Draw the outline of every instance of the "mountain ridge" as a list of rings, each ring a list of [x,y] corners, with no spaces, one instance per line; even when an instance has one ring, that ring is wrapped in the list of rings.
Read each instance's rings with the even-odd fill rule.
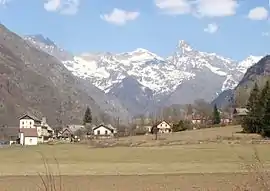
[[[164,58],[148,50],[142,48],[138,48],[133,51],[115,54],[111,53],[86,53],[69,57],[63,59],[56,54],[55,56],[64,64],[66,68],[76,76],[89,81],[107,94],[112,95],[111,89],[114,88],[114,92],[120,92],[115,90],[118,84],[121,84],[124,79],[131,76],[139,82],[134,88],[149,88],[153,93],[154,104],[161,106],[165,106],[175,104],[186,104],[192,102],[197,99],[204,99],[209,102],[216,98],[218,94],[226,90],[234,88],[241,79],[248,67],[257,62],[262,57],[250,56],[242,61],[238,62],[228,58],[223,57],[214,53],[200,52],[183,40],[179,40],[177,44],[176,48],[172,55]],[[127,90],[121,88],[123,95],[130,97],[130,103],[136,103],[135,97],[147,97],[147,95],[127,96]],[[147,110],[148,108],[140,107],[136,113]],[[127,104],[129,110],[132,104]],[[143,95],[143,91],[136,91]],[[207,85],[213,87],[205,88]],[[153,109],[153,105],[148,107]],[[26,39],[31,42],[31,39]],[[147,100],[151,103],[153,101]],[[43,50],[49,52],[48,50]],[[203,90],[208,89],[208,91]]]
[[[75,76],[55,57],[33,46],[24,39],[4,26],[0,24],[0,106],[0,120],[2,124],[13,125],[17,125],[17,118],[25,112],[29,112],[40,117],[46,116],[50,124],[55,125],[59,125],[59,123],[82,123],[82,117],[87,105],[91,107],[93,112],[93,117],[98,118],[100,114],[107,113],[113,113],[117,114],[122,113],[122,117],[126,119],[127,117],[125,109],[123,109],[113,100],[103,98],[105,94],[85,80]],[[99,100],[95,99],[99,96]],[[111,104],[112,101],[115,105]]]

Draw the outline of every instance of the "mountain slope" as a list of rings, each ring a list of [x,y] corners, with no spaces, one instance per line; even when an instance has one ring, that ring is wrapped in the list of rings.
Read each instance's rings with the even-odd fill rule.
[[[81,79],[79,75],[78,81],[79,80],[82,82],[83,86],[81,84],[81,88],[89,94],[102,109],[103,110],[110,115],[120,117],[120,119],[126,119],[129,115],[127,108],[122,105],[122,104],[115,96],[111,95],[107,95],[102,91],[95,86],[91,83],[90,84],[88,79],[82,78]],[[41,35],[29,35],[23,37],[29,45],[33,46],[38,49],[51,55],[58,59],[58,61],[63,62],[66,60],[74,59],[72,58],[74,57],[71,53],[64,50],[58,47],[53,41],[48,38],[44,37]],[[68,64],[64,66],[68,69]]]
[[[24,40],[14,33],[10,31],[2,25],[0,25],[0,101],[1,105],[0,116],[0,124],[17,125],[19,116],[25,112],[30,112],[41,117],[43,115],[47,117],[50,124],[59,124],[60,120],[66,123],[81,123],[83,115],[87,105],[91,106],[93,113],[93,115],[98,117],[100,113],[103,113],[104,106],[98,104],[91,96],[92,92],[84,90],[91,85],[84,80],[77,78],[69,71],[55,58],[31,46]]]
[[[263,87],[266,81],[270,79],[270,56],[268,55],[261,59],[256,63],[253,65],[247,64],[252,67],[248,68],[246,72],[243,77],[235,88],[235,89],[230,91],[226,91],[219,95],[219,96],[212,102],[224,107],[229,104],[228,100],[231,98],[233,99],[232,102],[234,102],[234,105],[238,107],[244,107],[249,96],[250,91],[253,87],[255,82],[261,87]]]
[[[121,83],[115,85],[109,92],[109,94],[115,95],[117,97],[121,100],[124,105],[125,105],[130,109],[130,113],[134,115],[138,115],[146,112],[147,111],[142,111],[141,108],[145,108],[145,106],[154,104],[153,103],[153,94],[152,90],[148,88],[141,85],[135,78],[131,77],[127,77],[123,79]]]

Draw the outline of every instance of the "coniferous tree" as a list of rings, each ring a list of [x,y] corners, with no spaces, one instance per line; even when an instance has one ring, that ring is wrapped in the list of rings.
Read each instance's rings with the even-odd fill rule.
[[[260,133],[264,136],[270,137],[270,89],[269,82],[267,81],[262,91],[260,99],[260,106],[262,107],[261,111],[263,114],[263,116],[261,120],[261,129]]]
[[[261,92],[259,96],[257,112],[258,126],[256,133],[262,133],[262,129],[264,125],[265,121],[264,123],[265,116],[265,112],[267,104],[267,100],[270,98],[269,95],[270,91],[269,86],[269,82],[267,81]]]
[[[218,110],[217,105],[215,104],[213,112],[213,124],[220,124],[221,120],[220,118],[220,114]]]
[[[242,126],[243,126],[245,132],[250,133],[254,133],[259,132],[260,120],[259,112],[260,108],[260,103],[259,99],[260,95],[259,89],[257,83],[255,83],[254,87],[251,91],[250,96],[248,100],[247,107],[248,111],[247,115],[244,119]]]
[[[83,122],[84,125],[88,123],[91,123],[92,121],[92,116],[91,111],[89,107],[86,108],[88,109],[86,109],[84,117]]]

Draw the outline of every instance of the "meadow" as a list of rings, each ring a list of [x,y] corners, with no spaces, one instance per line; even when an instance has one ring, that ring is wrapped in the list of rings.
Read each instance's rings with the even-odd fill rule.
[[[93,143],[42,145],[27,147],[8,147],[0,149],[0,188],[4,188],[7,190],[38,190],[40,185],[40,190],[51,190],[43,187],[42,179],[49,182],[47,175],[54,175],[53,179],[58,186],[56,190],[96,190],[128,190],[130,191],[145,190],[236,190],[247,186],[252,186],[250,190],[263,190],[257,186],[261,186],[251,172],[250,164],[257,168],[256,172],[257,174],[259,165],[263,170],[264,177],[267,169],[270,167],[270,158],[269,145],[266,143],[261,143],[261,138],[256,135],[250,135],[240,134],[241,128],[234,126],[181,132],[168,135],[160,135],[158,141],[154,140],[152,135],[128,137],[110,140],[102,140],[97,143]],[[60,184],[64,186],[59,187]]]

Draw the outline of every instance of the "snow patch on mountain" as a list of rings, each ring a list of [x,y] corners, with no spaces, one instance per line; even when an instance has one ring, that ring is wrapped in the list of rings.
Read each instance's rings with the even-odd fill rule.
[[[177,44],[175,51],[172,55],[166,58],[163,58],[154,53],[142,48],[139,48],[133,51],[116,54],[106,52],[94,53],[84,53],[80,55],[74,56],[60,48],[52,41],[49,39],[39,35],[33,35],[31,36],[26,36],[25,39],[41,49],[61,60],[68,70],[69,70],[75,75],[82,78],[87,79],[97,87],[107,93],[114,87],[120,87],[121,82],[126,78],[131,76],[139,82],[143,87],[148,88],[152,91],[154,95],[167,95],[173,92],[183,83],[190,80],[195,79],[197,75],[206,74],[210,72],[220,78],[224,78],[224,82],[217,91],[218,92],[234,88],[241,79],[248,68],[259,61],[263,57],[255,56],[250,56],[246,59],[238,63],[238,62],[213,53],[202,52],[194,49],[188,43],[181,39]],[[208,85],[212,84],[204,84]]]
[[[245,73],[248,68],[249,68],[263,58],[262,56],[252,56],[252,55],[248,57],[244,60],[239,63],[237,69],[239,71],[242,73]]]
[[[176,90],[177,87],[187,80],[194,79],[198,73],[203,72],[210,71],[218,76],[224,77],[224,81],[219,91],[223,91],[229,89],[233,89],[241,78],[249,66],[257,62],[262,57],[251,56],[238,64],[236,61],[220,56],[214,53],[201,52],[194,49],[185,41],[181,40],[177,44],[175,53],[171,56],[167,58],[163,58],[145,49],[139,48],[130,52],[116,54],[106,53],[102,53],[94,54],[86,53],[79,56],[75,56],[73,60],[64,61],[65,66],[76,75],[83,78],[89,78],[93,84],[105,92],[109,92],[114,85],[120,83],[125,78],[129,76],[135,77],[139,83],[153,91],[155,95],[168,94]]]

